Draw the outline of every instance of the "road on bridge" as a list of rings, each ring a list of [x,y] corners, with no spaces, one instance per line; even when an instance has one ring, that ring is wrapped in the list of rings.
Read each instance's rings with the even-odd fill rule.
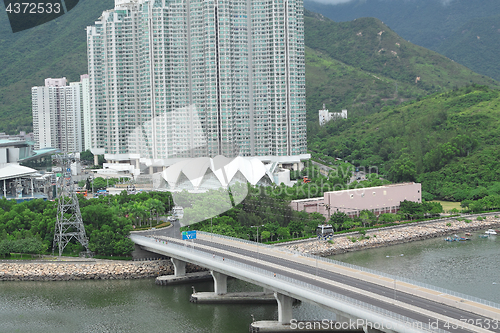
[[[216,236],[212,238],[201,234],[201,238],[188,242],[199,250],[207,252],[216,256],[223,257],[266,270],[322,288],[381,308],[421,322],[425,324],[436,323],[437,318],[428,315],[428,311],[450,318],[458,320],[465,320],[469,323],[473,322],[477,330],[471,330],[464,327],[453,327],[439,316],[437,321],[438,327],[444,330],[458,333],[475,331],[480,332],[500,332],[500,323],[489,318],[407,293],[328,270],[317,264],[308,265],[289,257],[285,258],[278,248],[274,252],[270,249],[264,250],[252,245],[236,241],[230,241]],[[164,230],[156,230],[147,234],[182,245],[186,245],[186,241],[178,240],[179,230],[178,225]],[[389,302],[390,299],[407,304],[404,306]],[[343,288],[335,285],[340,283],[350,288]],[[362,291],[360,292],[353,291],[353,287]],[[324,279],[333,282],[328,283]],[[417,309],[423,309],[422,313]]]

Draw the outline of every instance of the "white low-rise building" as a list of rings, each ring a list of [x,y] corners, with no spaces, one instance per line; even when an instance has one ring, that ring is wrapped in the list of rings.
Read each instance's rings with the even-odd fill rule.
[[[320,126],[322,126],[331,120],[342,119],[347,119],[347,110],[342,110],[342,112],[329,112],[328,108],[327,110],[324,103],[323,105],[323,109],[319,110],[319,122]]]

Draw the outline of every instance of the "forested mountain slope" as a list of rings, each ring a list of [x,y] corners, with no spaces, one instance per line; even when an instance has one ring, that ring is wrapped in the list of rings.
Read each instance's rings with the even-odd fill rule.
[[[304,4],[306,9],[320,13],[337,22],[345,22],[364,17],[374,17],[379,19],[389,26],[403,38],[413,43],[438,52],[469,68],[478,73],[500,80],[500,70],[496,69],[500,61],[499,44],[487,40],[500,38],[492,32],[500,28],[497,16],[500,14],[500,2],[496,0],[396,0],[359,0],[343,1],[338,5],[336,1],[324,0],[306,0]],[[477,36],[481,37],[481,44],[478,49],[478,41],[468,38],[466,31],[477,31],[481,32]],[[490,33],[483,33],[489,29]],[[492,66],[495,70],[491,71]]]
[[[309,146],[312,151],[352,161],[357,165],[380,167],[382,174],[394,181],[422,181],[423,190],[441,199],[461,201],[465,199],[477,199],[492,192],[500,195],[500,152],[498,140],[500,136],[500,91],[483,86],[469,86],[447,92],[434,94],[417,101],[408,102],[396,107],[386,108],[379,113],[364,117],[357,117],[342,121],[330,122],[315,135],[309,135]]]
[[[499,83],[489,77],[477,74],[465,67],[437,53],[405,41],[376,18],[363,18],[348,22],[335,23],[319,14],[306,11],[304,19],[305,23],[306,65],[306,91],[309,128],[314,134],[318,129],[318,116],[317,111],[324,102],[331,112],[347,108],[349,116],[359,116],[377,112],[384,106],[396,105],[404,101],[421,97],[436,92],[448,90],[473,83],[495,87],[499,87]]]
[[[484,73],[489,76],[495,78],[500,78],[500,15],[490,16],[490,17],[474,19],[468,22],[462,26],[439,46],[436,51],[447,56],[479,73]]]
[[[49,77],[56,78],[65,76],[70,82],[79,80],[81,74],[87,73],[86,35],[85,27],[92,24],[101,15],[103,10],[113,8],[114,0],[80,0],[77,6],[66,14],[55,20],[34,28],[13,34],[11,31],[3,3],[0,3],[0,126],[0,132],[16,133],[20,130],[32,131],[31,86],[44,86],[44,79]]]
[[[313,129],[318,120],[317,111],[324,102],[332,112],[346,107],[351,115],[372,114],[385,105],[396,105],[400,102],[424,96],[437,90],[474,83],[497,86],[498,82],[479,75],[435,53],[406,42],[377,19],[359,19],[352,22],[336,23],[320,15],[305,11],[306,79],[308,119]],[[87,72],[85,27],[92,24],[101,14],[103,10],[113,8],[113,0],[96,1],[81,0],[77,6],[67,14],[56,20],[26,31],[12,34],[9,28],[5,12],[0,13],[0,116],[0,130],[13,134],[21,130],[32,131],[31,86],[42,85],[46,77],[67,77],[69,81],[79,81],[79,75]]]

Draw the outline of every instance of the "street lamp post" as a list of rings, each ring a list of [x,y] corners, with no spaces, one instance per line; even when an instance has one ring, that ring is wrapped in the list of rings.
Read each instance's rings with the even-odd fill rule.
[[[252,228],[256,227],[257,229],[257,243],[259,243],[259,232],[258,234],[259,227],[265,226],[263,225],[258,225],[256,226],[251,226],[251,228]],[[258,259],[259,258],[260,260],[259,244],[257,244]]]
[[[211,235],[211,240],[213,240],[213,217],[210,217],[211,223],[211,233],[210,231]],[[209,218],[207,217],[204,219],[206,220]]]
[[[258,225],[256,226],[251,226],[251,228],[255,228],[253,227],[257,228],[257,243],[259,243],[259,231],[258,233],[259,227],[263,227],[265,225]]]

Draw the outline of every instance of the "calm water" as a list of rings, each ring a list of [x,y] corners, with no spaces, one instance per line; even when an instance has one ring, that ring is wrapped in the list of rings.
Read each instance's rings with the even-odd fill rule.
[[[253,314],[256,320],[277,320],[277,307],[273,305],[200,305],[190,303],[191,285],[171,286],[155,286],[154,279],[138,280],[47,282],[0,282],[0,332],[137,332],[228,333],[247,332]],[[500,236],[483,239],[473,236],[473,242],[446,242],[441,238],[335,256],[335,259],[403,276],[472,295],[500,303]],[[334,314],[312,305],[304,303],[294,306],[294,317],[300,320],[334,319]],[[228,291],[260,291],[258,287],[233,279],[228,281]],[[193,284],[198,292],[214,290],[211,282]]]
[[[485,231],[472,233],[471,241],[461,242],[445,242],[443,237],[393,246],[343,254],[330,257],[334,259],[404,277],[495,302],[500,303],[500,235],[487,238],[478,238]]]
[[[42,282],[0,282],[0,332],[65,332],[143,332],[147,333],[162,332],[177,332],[224,333],[247,332],[253,314],[256,320],[277,320],[277,305],[202,305],[190,303],[189,298],[192,292],[191,285],[169,286],[156,286],[153,279],[141,280]],[[335,319],[332,313],[308,304],[298,304],[294,309],[295,318]],[[231,278],[228,282],[228,291],[260,291],[263,289]],[[214,288],[210,282],[193,284],[197,291],[210,291]]]

